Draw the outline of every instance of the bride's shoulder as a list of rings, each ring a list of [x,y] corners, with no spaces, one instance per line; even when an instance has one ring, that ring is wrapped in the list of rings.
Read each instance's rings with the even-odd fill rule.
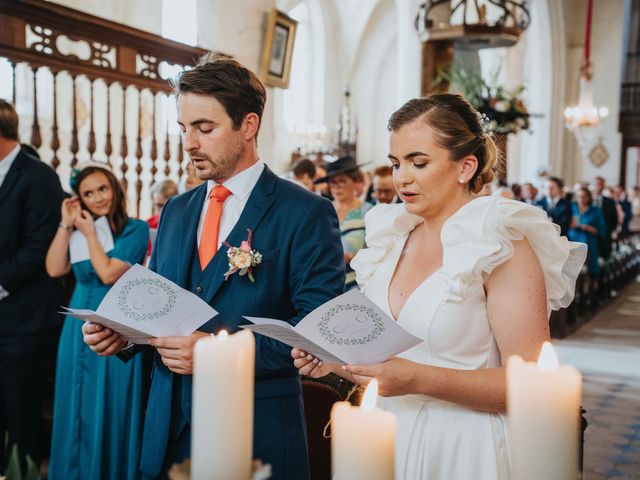
[[[373,241],[382,240],[388,236],[400,236],[405,234],[422,221],[421,217],[408,213],[405,208],[404,204],[379,204],[370,209],[365,216],[365,225],[368,245],[370,244],[369,240]]]
[[[360,250],[350,263],[351,267],[356,271],[358,286],[365,292],[370,279],[379,266],[385,259],[388,253],[396,244],[398,240],[406,235],[416,226],[423,221],[421,217],[408,213],[405,208],[404,204],[380,204],[370,209],[365,216],[365,238],[366,248]]]
[[[461,286],[469,283],[479,276],[485,278],[497,267],[511,258],[514,251],[514,241],[526,239],[536,254],[544,273],[549,305],[549,310],[567,306],[572,301],[575,282],[586,257],[585,245],[570,241],[565,237],[560,236],[560,228],[551,222],[544,210],[521,202],[500,197],[488,196],[475,199],[468,203],[449,219],[443,228],[442,235],[444,254],[443,263],[451,276],[457,278]]]

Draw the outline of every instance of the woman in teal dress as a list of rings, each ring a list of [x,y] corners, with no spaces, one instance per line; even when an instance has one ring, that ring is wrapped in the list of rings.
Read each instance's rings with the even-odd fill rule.
[[[139,478],[139,463],[143,415],[143,366],[141,357],[125,363],[115,357],[99,357],[83,342],[82,321],[66,317],[58,349],[51,453],[48,479],[53,480],[97,479],[126,480]],[[110,288],[133,264],[143,262],[148,243],[149,231],[146,222],[129,218],[126,213],[125,195],[115,176],[106,166],[92,164],[79,171],[72,181],[72,187],[77,196],[64,201],[62,207],[62,221],[47,255],[46,264],[48,273],[54,277],[64,275],[72,269],[76,279],[76,286],[69,305],[74,308],[95,310]],[[71,264],[69,258],[69,241],[74,228],[85,235],[89,248],[90,259]],[[103,216],[108,218],[114,240],[114,248],[108,252],[104,251],[97,238],[94,219]]]
[[[602,210],[593,204],[592,195],[588,188],[582,187],[576,193],[576,202],[573,203],[573,216],[572,227],[568,233],[568,238],[573,241],[586,243],[588,248],[587,265],[590,278],[594,281],[598,280],[601,272],[599,241],[606,233],[606,226]]]

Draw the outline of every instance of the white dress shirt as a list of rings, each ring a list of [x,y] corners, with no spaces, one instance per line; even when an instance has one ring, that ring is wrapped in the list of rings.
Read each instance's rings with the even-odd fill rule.
[[[232,193],[224,202],[218,235],[218,248],[224,242],[231,232],[239,219],[251,193],[263,172],[265,166],[263,162],[259,160],[255,164],[227,180],[222,185]],[[207,191],[202,208],[197,231],[197,241],[199,246],[205,217],[209,202],[209,195],[214,186],[219,184],[212,180],[207,180]]]
[[[1,186],[11,167],[20,151],[21,147],[19,143],[7,156],[0,160],[0,186]]]
[[[6,156],[0,160],[0,188],[4,180],[21,149],[20,144],[19,144]],[[5,298],[10,294],[0,284],[0,300]]]

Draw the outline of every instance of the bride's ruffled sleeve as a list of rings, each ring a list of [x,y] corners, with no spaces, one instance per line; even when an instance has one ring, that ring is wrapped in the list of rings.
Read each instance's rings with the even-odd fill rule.
[[[350,266],[355,270],[357,283],[360,289],[365,293],[370,279],[394,245],[399,240],[421,222],[421,218],[407,213],[403,204],[381,204],[372,208],[365,216],[365,227],[366,231],[365,238],[366,248],[361,249],[352,260]]]
[[[461,238],[462,232],[467,230],[462,224],[465,220],[481,222],[482,227],[476,230],[481,238],[474,239],[483,246],[477,249],[476,259],[470,259],[467,252],[467,269],[459,265],[456,283],[463,287],[474,273],[480,272],[484,278],[498,266],[512,257],[514,249],[512,241],[526,238],[538,257],[543,272],[547,294],[548,313],[568,306],[574,298],[575,284],[586,258],[587,248],[585,244],[570,241],[565,237],[560,236],[560,227],[552,223],[543,210],[520,202],[497,197],[493,197],[485,202],[479,204],[476,213],[472,207],[452,225],[446,237],[450,237],[452,246],[449,253],[453,254],[466,244],[473,252],[472,237]],[[468,265],[473,265],[471,272]]]

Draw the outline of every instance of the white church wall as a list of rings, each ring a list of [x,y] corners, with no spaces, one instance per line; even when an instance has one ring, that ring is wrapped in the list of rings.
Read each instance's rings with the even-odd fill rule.
[[[600,167],[593,165],[588,159],[582,158],[573,137],[569,132],[565,133],[564,159],[567,178],[570,182],[589,181],[596,175],[603,176],[610,184],[615,184],[619,181],[621,158],[621,138],[618,128],[622,58],[624,0],[612,0],[605,2],[594,2],[591,48],[591,57],[594,69],[592,84],[595,104],[599,107],[607,107],[609,111],[608,117],[600,129],[597,136],[602,138],[602,142],[609,153],[609,160]],[[577,102],[579,70],[584,43],[586,8],[586,2],[575,0],[569,0],[564,3],[568,39],[566,80],[567,86],[567,101],[573,104]]]

